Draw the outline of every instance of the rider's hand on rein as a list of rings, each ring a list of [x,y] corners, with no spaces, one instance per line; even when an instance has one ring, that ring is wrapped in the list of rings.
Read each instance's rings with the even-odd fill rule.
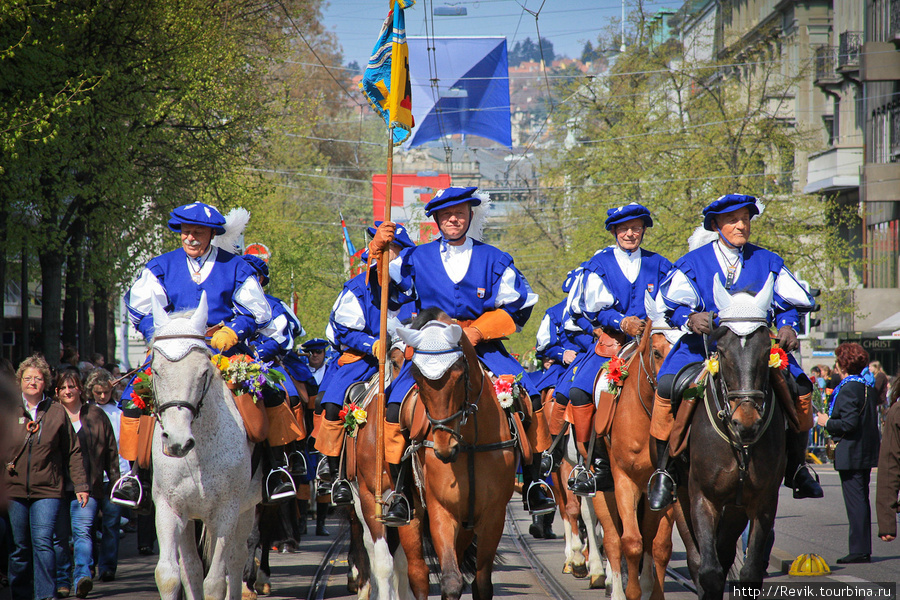
[[[687,326],[693,333],[702,334],[710,334],[712,331],[712,320],[710,312],[697,312],[690,315],[687,322]]]

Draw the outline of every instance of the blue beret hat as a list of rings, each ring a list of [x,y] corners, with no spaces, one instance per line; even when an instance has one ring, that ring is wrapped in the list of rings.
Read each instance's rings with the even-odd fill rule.
[[[710,204],[702,210],[704,217],[703,226],[705,230],[713,231],[712,224],[712,220],[714,216],[735,211],[745,207],[749,208],[751,218],[757,215],[761,212],[756,198],[750,195],[734,194],[727,194],[710,203]]]
[[[301,344],[301,348],[305,351],[318,350],[323,350],[327,348],[330,344],[327,340],[320,338],[313,338]]]
[[[399,244],[402,248],[411,248],[415,246],[415,244],[410,237],[406,228],[402,224],[397,224],[395,230],[395,234],[393,243]],[[376,228],[384,221],[376,221],[374,227],[368,227],[367,232],[369,236],[374,237],[376,232]]]
[[[471,203],[472,206],[477,206],[481,204],[481,199],[474,195],[478,188],[476,187],[449,187],[438,192],[433,199],[428,202],[425,207],[425,214],[429,217],[438,210],[466,202]]]
[[[226,221],[224,216],[214,207],[203,203],[197,202],[175,208],[170,214],[168,225],[171,230],[177,232],[181,232],[181,226],[185,224],[190,225],[198,225],[212,228],[216,234],[220,235],[225,233],[224,225]]]
[[[256,255],[246,254],[241,256],[256,272],[262,286],[266,286],[269,281],[269,269],[267,263]]]
[[[637,203],[630,203],[630,204],[610,209],[607,212],[607,218],[605,222],[605,227],[610,232],[615,225],[634,219],[642,219],[646,227],[653,227],[653,221],[648,209],[642,205]]]

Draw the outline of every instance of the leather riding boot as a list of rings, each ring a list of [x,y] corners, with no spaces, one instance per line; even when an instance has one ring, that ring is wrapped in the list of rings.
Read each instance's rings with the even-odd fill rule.
[[[307,476],[307,466],[306,459],[300,449],[300,442],[290,442],[285,448],[288,465],[288,471],[295,480],[301,479]]]
[[[328,513],[328,503],[320,503],[317,508],[316,521],[316,530],[315,535],[320,537],[329,536],[330,532],[325,528],[325,523]]]
[[[301,535],[307,535],[307,523],[309,511],[309,500],[298,500],[299,524],[298,533]]]
[[[655,439],[658,453],[657,469],[652,475],[648,483],[648,503],[651,510],[656,511],[661,511],[675,502],[675,494],[676,482],[671,467],[667,440]]]
[[[114,485],[110,497],[111,501],[115,504],[122,506],[133,508],[137,508],[143,496],[147,495],[143,489],[140,480],[140,469],[135,465],[130,473],[124,474]]]
[[[545,539],[556,539],[557,536],[553,530],[552,525],[555,517],[556,511],[543,515],[543,528],[544,526],[543,537]]]
[[[806,460],[808,436],[808,431],[795,432],[789,427],[786,431],[785,445],[787,458],[784,479],[785,486],[793,488],[793,495],[795,499],[814,498],[822,498],[824,494],[823,490],[817,479],[812,476],[806,464]]]
[[[273,448],[269,446],[269,454],[272,466],[265,480],[265,488],[266,498],[268,501],[275,502],[286,500],[296,495],[296,488],[293,480],[287,470],[287,458],[284,451],[284,447],[277,447]]]
[[[552,493],[548,494],[546,489],[548,486],[539,478],[540,460],[533,460],[532,464],[528,465],[523,465],[523,503],[526,511],[533,515],[541,515],[555,510],[555,502],[552,496]]]
[[[332,479],[333,483],[330,487],[330,491],[332,499],[331,504],[337,506],[353,504],[353,494],[349,482],[340,475],[340,464],[339,457],[335,456],[328,456],[327,461],[330,472],[333,474]]]
[[[544,539],[544,519],[545,515],[532,515],[532,523],[529,527],[529,532],[534,538],[539,539]]]
[[[411,495],[406,482],[409,478],[402,464],[388,463],[390,473],[392,479],[395,483],[395,490],[383,514],[382,521],[386,526],[393,527],[398,527],[406,525],[410,522],[411,515],[410,504],[410,499]]]
[[[611,465],[608,450],[602,437],[595,445],[593,461],[593,471],[596,490],[602,492],[613,491],[614,487],[614,483],[611,471]]]

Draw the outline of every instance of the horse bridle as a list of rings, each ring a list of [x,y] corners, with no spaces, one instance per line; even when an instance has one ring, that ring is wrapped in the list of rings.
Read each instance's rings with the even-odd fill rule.
[[[645,363],[643,353],[639,353],[639,360],[640,368],[644,373],[646,380],[651,386],[653,390],[657,390],[658,379],[656,375],[655,363],[655,359],[652,352],[652,336],[654,332],[662,332],[676,329],[669,327],[651,327],[649,334],[651,338],[648,342],[648,348],[650,351],[650,368],[648,369]],[[647,415],[651,416],[652,410],[652,406],[648,408],[644,401],[639,385],[637,392],[640,403]]]
[[[465,379],[466,397],[458,411],[443,419],[436,419],[431,416],[425,405],[425,415],[431,425],[433,431],[445,431],[458,441],[462,441],[462,436],[459,429],[466,424],[469,415],[478,411],[477,401],[483,391],[486,375],[482,372],[482,383],[481,388],[475,398],[475,403],[470,400],[472,396],[471,379],[469,375],[469,364],[461,345],[457,345],[444,350],[428,351],[414,349],[414,353],[426,355],[437,355],[454,354],[461,351],[460,359],[464,362],[463,375]],[[447,424],[459,418],[458,428],[454,429]]]
[[[200,401],[196,404],[185,401],[177,400],[155,405],[153,409],[153,413],[161,429],[165,429],[164,428],[161,418],[164,411],[171,408],[184,408],[190,411],[191,415],[191,423],[198,418],[203,404],[203,400],[208,392],[210,384],[210,378],[208,378],[200,396]],[[206,337],[202,335],[190,334],[184,335],[162,335],[154,337],[154,345],[157,340],[171,339],[197,339],[206,342]],[[156,377],[151,378],[151,386],[154,398],[158,398],[155,381]],[[186,357],[192,351],[198,348],[194,346],[179,359],[171,362],[178,362]],[[204,348],[199,348],[205,352],[209,352]]]

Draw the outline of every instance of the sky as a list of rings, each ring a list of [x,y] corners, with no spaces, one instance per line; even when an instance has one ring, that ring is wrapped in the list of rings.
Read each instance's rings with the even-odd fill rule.
[[[528,36],[536,42],[538,26],[542,37],[551,40],[556,54],[578,59],[586,41],[596,42],[598,35],[611,23],[619,25],[622,7],[621,0],[417,0],[415,6],[406,11],[407,36],[426,36],[425,10],[440,6],[461,6],[467,9],[467,16],[433,17],[434,35],[506,36],[509,49]],[[323,11],[325,28],[336,35],[343,49],[344,64],[354,61],[365,67],[389,6],[388,0],[329,0]],[[656,0],[645,4],[650,5],[649,12],[654,12],[660,8],[678,9],[684,0]],[[524,9],[538,13],[537,24],[534,16]],[[626,12],[633,0],[626,0]]]

